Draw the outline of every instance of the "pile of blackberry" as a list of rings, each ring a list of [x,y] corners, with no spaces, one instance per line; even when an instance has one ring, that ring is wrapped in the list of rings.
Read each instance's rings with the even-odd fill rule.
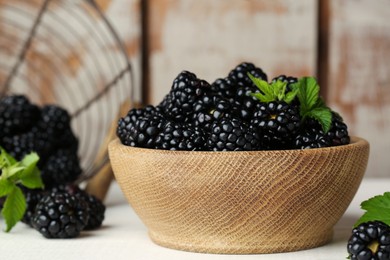
[[[210,84],[204,80],[198,78],[194,73],[187,71],[182,71],[174,80],[170,91],[158,105],[154,106],[149,105],[143,108],[131,109],[126,116],[119,119],[117,127],[117,135],[122,143],[129,146],[156,149],[202,151],[224,151],[300,149],[316,148],[348,144],[350,140],[346,124],[338,114],[332,112],[331,129],[325,133],[319,123],[315,120],[302,118],[300,111],[300,103],[297,97],[292,100],[277,99],[264,102],[256,98],[256,94],[264,94],[248,75],[252,76],[268,83],[268,77],[264,71],[252,63],[243,62],[231,70],[226,77],[219,78]],[[282,96],[292,91],[294,83],[298,82],[297,78],[289,76],[281,75],[272,79],[270,85],[276,83],[284,84]]]
[[[78,140],[71,128],[71,117],[66,110],[56,105],[45,105],[41,107],[31,103],[25,95],[10,95],[0,98],[0,146],[17,160],[21,160],[26,155],[35,151],[39,157],[38,165],[45,188],[36,190],[21,187],[27,201],[27,209],[22,220],[25,223],[36,228],[46,237],[74,237],[83,229],[94,229],[100,226],[104,218],[105,207],[101,201],[79,189],[68,189],[63,188],[74,184],[82,172],[78,155]],[[86,217],[75,209],[82,204],[82,210],[86,211]],[[0,209],[2,206],[2,201],[0,201]]]

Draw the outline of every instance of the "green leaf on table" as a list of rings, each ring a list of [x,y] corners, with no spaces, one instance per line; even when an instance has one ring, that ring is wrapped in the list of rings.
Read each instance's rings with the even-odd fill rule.
[[[22,219],[26,209],[26,201],[24,195],[22,191],[19,187],[15,186],[12,190],[7,196],[2,210],[1,213],[5,220],[7,226],[5,231],[8,232]]]
[[[386,192],[382,195],[378,195],[371,198],[361,203],[361,208],[367,211],[359,218],[359,220],[355,223],[355,227],[362,223],[364,223],[370,221],[380,221],[388,225],[390,225],[390,192]]]
[[[13,189],[15,184],[8,180],[9,179],[4,179],[0,178],[0,198],[8,195]]]
[[[5,220],[7,226],[5,231],[8,232],[14,227],[16,223],[22,219],[26,209],[26,199],[19,185],[21,185],[32,189],[39,188],[43,188],[43,184],[40,172],[37,166],[40,157],[35,153],[31,153],[25,156],[20,162],[16,160],[0,147],[1,151],[0,158],[0,167],[1,171],[0,180],[0,197],[6,197],[1,213]]]

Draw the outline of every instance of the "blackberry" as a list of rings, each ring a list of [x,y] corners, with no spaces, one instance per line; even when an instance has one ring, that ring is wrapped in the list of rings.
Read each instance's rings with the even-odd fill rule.
[[[13,95],[9,96],[6,96],[0,99],[0,137],[13,135],[22,133],[29,130],[38,119],[40,115],[40,111],[38,107],[30,103],[27,97],[20,95]]]
[[[180,123],[172,122],[168,122],[164,127],[163,131],[160,133],[158,142],[161,143],[161,148],[168,150],[186,150],[190,151],[195,150],[204,150],[205,140],[203,131],[198,128],[191,125]]]
[[[300,117],[299,110],[296,106],[290,105],[282,101],[275,101],[267,103],[260,103],[258,110],[254,113],[254,117],[251,121],[251,125],[258,134],[260,139],[262,149],[287,149],[291,147],[293,139],[300,128]]]
[[[60,184],[69,183],[75,181],[81,175],[82,171],[79,160],[78,155],[68,150],[57,150],[54,154],[49,157],[47,161],[41,169],[41,173],[42,179],[46,187],[52,187]]]
[[[220,96],[213,95],[215,96],[205,96],[198,100],[194,107],[193,118],[192,122],[194,126],[202,128],[205,132],[209,132],[211,128],[211,124],[216,120],[221,118],[226,115],[231,114],[231,103],[226,99]]]
[[[30,189],[23,186],[19,186],[22,190],[25,197],[27,206],[26,210],[22,219],[22,222],[28,225],[32,226],[31,221],[31,219],[34,213],[35,209],[36,206],[39,201],[44,195],[45,191],[41,189]]]
[[[248,151],[252,150],[256,150],[258,146],[258,138],[256,134],[252,131],[246,123],[239,119],[227,116],[229,117],[224,117],[216,121],[212,124],[210,137],[207,141],[207,145],[209,150],[216,151],[240,151],[244,150]]]
[[[122,141],[124,145],[139,147],[148,148],[153,148],[157,149],[160,148],[160,144],[157,141],[158,137],[162,130],[166,122],[166,120],[162,115],[157,113],[157,114],[148,115],[138,118],[128,131],[129,131],[125,139]]]
[[[331,144],[329,140],[324,133],[321,126],[319,124],[316,120],[312,119],[308,119],[305,123],[303,128],[295,138],[294,147],[300,149],[309,149],[316,148],[329,147]]]
[[[280,75],[272,79],[272,82],[275,82],[279,80],[279,81],[286,82],[287,84],[286,88],[288,89],[286,91],[288,92],[292,90],[291,85],[298,82],[298,79],[296,77],[288,76],[281,74],[283,75]]]
[[[36,130],[42,133],[41,138],[51,145],[53,149],[57,149],[68,148],[76,152],[78,148],[78,139],[74,134],[71,128],[71,118],[68,112],[63,108],[59,106],[55,105],[44,105],[41,110],[41,117],[37,124]]]
[[[15,158],[15,159],[20,160],[27,154],[31,152],[36,150],[37,142],[36,135],[32,132],[26,132],[28,133],[23,133],[11,136],[6,136],[1,139],[0,144],[9,154]]]
[[[158,107],[156,107],[149,105],[143,108],[134,108],[130,110],[129,111],[125,117],[121,117],[118,121],[117,130],[117,135],[123,144],[127,143],[127,141],[129,138],[131,128],[134,126],[138,118],[152,115],[156,113],[160,113],[161,109]]]
[[[196,75],[192,73],[187,71],[183,71],[174,79],[172,87],[169,93],[159,105],[163,110],[163,112],[173,120],[179,122],[187,122],[191,120],[191,116],[193,112],[193,108],[197,100],[199,100],[202,96],[207,95],[211,92],[211,88],[209,84],[205,80],[198,79]]]
[[[332,146],[344,145],[350,143],[350,137],[348,133],[348,129],[346,124],[343,122],[343,118],[337,113],[332,111],[332,122],[331,127],[328,133],[327,132],[327,137],[328,137]]]
[[[347,125],[343,121],[340,115],[332,111],[332,121],[331,126],[329,131],[325,134],[320,124],[315,120],[310,118],[305,121],[303,126],[299,133],[295,139],[295,148],[300,149],[317,148],[335,146],[349,144],[350,140],[348,133]]]
[[[102,201],[92,195],[81,189],[77,185],[71,184],[64,185],[60,185],[54,188],[50,191],[55,192],[65,192],[78,198],[85,201],[88,207],[88,221],[83,230],[89,230],[96,229],[101,226],[103,221],[105,217],[105,212],[106,208]]]
[[[257,90],[257,88],[248,76],[248,73],[252,74],[254,77],[259,78],[265,81],[267,81],[267,76],[262,69],[261,69],[257,67],[252,63],[248,62],[243,62],[238,65],[229,73],[228,78],[234,82],[242,86],[247,87],[253,90]]]
[[[347,247],[350,259],[357,259],[361,260],[365,259],[369,260],[374,259],[382,260],[386,259],[386,260],[390,259],[390,228],[385,224],[376,220],[371,222],[363,223],[358,226],[352,230],[352,234],[348,242]]]
[[[32,226],[42,234],[45,238],[73,238],[78,236],[88,223],[88,207],[85,201],[67,193],[63,192],[51,192],[50,194],[43,196],[37,204],[33,215],[31,221]]]
[[[211,90],[216,94],[231,101],[231,103],[234,99],[236,94],[237,88],[237,84],[232,81],[231,79],[227,78],[220,78],[211,84]]]

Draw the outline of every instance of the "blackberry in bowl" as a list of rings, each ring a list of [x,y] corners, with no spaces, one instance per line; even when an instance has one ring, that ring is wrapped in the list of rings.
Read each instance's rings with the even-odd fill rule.
[[[368,160],[369,143],[360,137],[349,136],[347,128],[341,117],[329,108],[319,96],[319,86],[313,78],[303,78],[295,80],[275,79],[270,83],[248,71],[247,75],[253,84],[244,79],[241,71],[250,65],[238,65],[239,78],[230,72],[229,92],[211,83],[211,89],[196,90],[201,85],[190,82],[204,82],[194,74],[184,73],[191,76],[192,81],[180,81],[181,95],[189,95],[184,100],[191,100],[194,110],[188,110],[187,104],[184,116],[172,116],[169,110],[180,111],[179,102],[171,102],[176,93],[178,79],[174,80],[171,92],[154,110],[149,107],[139,110],[129,111],[128,116],[118,121],[117,130],[118,138],[109,144],[109,155],[114,174],[121,189],[130,204],[149,230],[149,235],[154,242],[160,245],[181,250],[210,253],[241,254],[286,252],[311,248],[323,245],[331,240],[333,227],[344,213],[355,194],[364,175]],[[239,102],[231,95],[232,89],[251,88],[259,88],[248,93],[247,98],[251,99],[250,106],[238,106]],[[159,117],[158,127],[150,127],[152,121],[142,124],[148,111],[152,111],[150,118]],[[130,141],[140,137],[146,138],[140,146]],[[138,135],[127,134],[139,130]]]

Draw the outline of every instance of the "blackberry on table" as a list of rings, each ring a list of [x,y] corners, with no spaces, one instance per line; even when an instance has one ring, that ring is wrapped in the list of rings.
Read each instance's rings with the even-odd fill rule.
[[[88,207],[88,221],[83,230],[91,230],[99,228],[102,224],[104,220],[106,207],[101,200],[81,189],[77,185],[71,184],[67,184],[65,185],[60,185],[55,187],[50,190],[53,192],[64,192],[76,197],[80,199],[85,201]]]
[[[259,135],[261,146],[264,149],[288,149],[291,147],[293,139],[300,128],[300,121],[301,121],[298,108],[295,106],[282,102],[273,101],[268,103],[261,103],[252,120],[251,121],[251,126]]]
[[[223,117],[213,123],[211,129],[211,133],[207,142],[208,149],[214,151],[240,151],[247,150],[245,151],[255,150],[258,146],[258,138],[255,132],[252,131],[246,123],[236,118],[228,117]]]
[[[45,191],[41,189],[30,189],[23,186],[19,187],[21,188],[25,197],[27,206],[26,210],[22,219],[22,222],[30,226],[32,226],[31,221],[31,219],[35,211],[35,208],[38,203],[43,196],[45,195]]]
[[[382,260],[386,260],[390,259],[390,230],[389,226],[379,221],[373,221],[371,222],[363,223],[358,226],[352,230],[352,234],[348,241],[347,248],[349,255],[350,259],[365,260],[370,260],[374,259]]]
[[[63,192],[53,192],[44,196],[43,196],[37,204],[33,215],[31,221],[32,226],[42,234],[45,238],[73,238],[78,236],[88,223],[88,207],[85,201],[67,193]]]
[[[231,79],[227,78],[220,78],[216,80],[211,84],[211,90],[216,94],[220,96],[229,100],[233,101],[235,97],[237,89],[237,83],[233,82]]]
[[[46,187],[52,187],[57,185],[62,184],[73,182],[81,175],[82,171],[79,160],[77,154],[71,151],[67,150],[57,150],[54,154],[49,157],[44,165],[41,170],[41,176],[44,183]]]
[[[38,107],[30,103],[30,102],[25,96],[21,95],[9,95],[11,96],[6,96],[0,99],[0,137],[13,135],[28,131],[39,117],[40,115],[40,111]]]

